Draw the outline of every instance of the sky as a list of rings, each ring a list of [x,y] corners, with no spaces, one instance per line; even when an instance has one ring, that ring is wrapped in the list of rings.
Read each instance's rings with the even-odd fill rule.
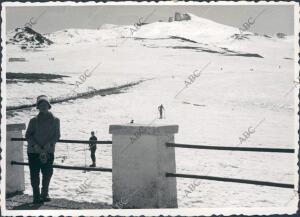
[[[160,20],[167,21],[169,16],[173,16],[176,11],[183,13],[191,13],[197,16],[209,19],[219,23],[239,28],[251,17],[253,18],[259,15],[254,25],[252,25],[248,31],[255,32],[261,34],[274,34],[280,32],[290,35],[294,34],[294,10],[292,5],[234,5],[226,6],[222,5],[176,6],[149,5],[145,6],[103,5],[91,6],[36,6],[6,7],[6,18],[7,30],[11,30],[17,27],[22,27],[31,20],[33,24],[32,28],[41,33],[49,33],[63,29],[74,28],[81,28],[94,29],[99,28],[103,24],[133,25],[138,22],[140,18],[144,18],[149,17],[147,21],[152,22]]]

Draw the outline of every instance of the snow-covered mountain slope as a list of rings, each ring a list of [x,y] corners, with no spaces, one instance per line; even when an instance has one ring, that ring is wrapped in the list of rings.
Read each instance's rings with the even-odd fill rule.
[[[80,43],[96,43],[105,46],[116,46],[127,38],[148,39],[183,39],[187,42],[191,42],[198,43],[198,49],[205,51],[220,53],[227,55],[232,55],[232,53],[240,53],[251,56],[262,57],[272,55],[279,53],[289,57],[291,55],[287,53],[282,53],[282,50],[269,50],[270,47],[278,47],[276,43],[293,43],[291,36],[287,36],[281,33],[271,36],[255,34],[246,31],[241,34],[240,30],[237,28],[218,23],[207,19],[196,16],[192,14],[188,14],[191,19],[183,21],[163,22],[156,22],[135,27],[134,25],[122,26],[111,24],[102,25],[99,29],[67,29],[45,34],[40,34],[27,27],[25,28],[18,28],[8,34],[9,42],[13,44],[24,44],[28,47],[46,47],[42,45],[54,44],[59,45],[61,44],[72,45]],[[260,48],[256,49],[258,44]]]
[[[178,36],[204,43],[220,42],[230,38],[241,32],[236,28],[217,23],[207,19],[198,17],[190,13],[191,20],[185,21],[161,22],[156,22],[145,25],[142,25],[136,28],[132,25],[126,26],[108,25],[104,25],[99,29],[95,30],[87,29],[68,29],[59,31],[45,35],[55,42],[60,43],[82,42],[87,41],[91,42],[92,41],[111,39],[118,37],[129,37],[154,38],[166,38],[172,36]],[[245,34],[255,35],[251,33],[245,32]],[[135,29],[139,30],[135,31]]]
[[[53,41],[58,44],[69,44],[80,43],[93,42],[99,40],[103,40],[106,38],[100,36],[104,35],[102,36],[112,37],[113,35],[113,31],[112,31],[108,34],[99,34],[100,32],[96,30],[84,29],[66,29],[64,30],[58,31],[54,33],[46,34]]]
[[[236,28],[217,23],[207,19],[198,17],[190,13],[191,20],[186,21],[162,22],[157,22],[142,26],[140,30],[136,33],[135,37],[153,38],[174,36],[178,36],[190,39],[199,42],[206,43],[210,43],[223,42],[228,39],[235,34],[239,34],[241,32]]]
[[[186,38],[202,43],[216,43],[231,39],[240,40],[248,40],[254,36],[268,38],[286,38],[283,33],[279,33],[279,37],[275,36],[269,36],[265,35],[263,36],[246,31],[241,34],[240,30],[237,28],[218,23],[204,18],[198,17],[190,13],[191,20],[185,21],[161,22],[156,22],[140,26],[136,28],[134,25],[122,26],[108,24],[102,25],[98,30],[88,29],[67,29],[48,34],[44,34],[54,41],[61,42],[70,42],[71,38],[83,39],[88,37],[89,41],[109,38],[122,37],[133,37],[131,36],[142,38],[167,38],[171,36],[176,36]]]
[[[45,34],[46,37],[59,44],[66,44],[83,43],[87,42],[91,43],[96,42],[103,45],[116,46],[126,38],[149,39],[170,39],[181,38],[191,42],[199,43],[202,49],[214,52],[221,53],[225,50],[225,54],[229,49],[229,55],[233,52],[239,53],[252,54],[252,56],[265,56],[274,55],[274,53],[279,53],[286,56],[291,56],[291,53],[282,53],[282,50],[269,50],[270,47],[278,48],[277,43],[293,43],[291,36],[286,36],[282,34],[272,36],[262,35],[245,31],[241,34],[240,30],[237,28],[221,24],[204,18],[198,17],[192,14],[189,14],[192,20],[167,22],[156,22],[136,27],[133,25],[121,26],[110,24],[103,25],[98,29],[67,29],[48,34]],[[256,49],[258,44],[260,48]]]
[[[62,30],[52,33],[45,34],[48,38],[59,44],[67,44],[91,42],[100,42],[98,41],[105,42],[110,41],[119,38],[130,35],[130,31],[129,26],[128,26],[106,25],[102,25],[100,29],[68,29]]]

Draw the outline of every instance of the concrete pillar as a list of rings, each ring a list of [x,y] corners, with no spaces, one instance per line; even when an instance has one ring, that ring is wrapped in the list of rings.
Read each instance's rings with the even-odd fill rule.
[[[112,160],[113,202],[113,206],[117,208],[177,208],[177,197],[176,178],[168,178],[164,176],[166,172],[176,173],[175,151],[173,147],[166,147],[165,142],[174,142],[174,134],[178,132],[178,125],[148,125],[128,124],[126,125],[110,125],[109,131],[112,135]]]
[[[22,131],[26,128],[25,124],[7,124],[6,127],[6,182],[6,194],[13,194],[18,192],[22,192],[25,190],[24,167],[25,166],[17,165],[11,165],[11,161],[17,161],[22,162],[24,161],[23,154],[23,148],[24,142],[22,141],[11,141],[11,138],[22,138],[23,136]]]

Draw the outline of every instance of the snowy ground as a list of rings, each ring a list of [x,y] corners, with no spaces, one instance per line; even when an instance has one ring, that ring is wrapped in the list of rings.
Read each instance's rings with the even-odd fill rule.
[[[79,87],[79,91],[86,91],[89,86],[98,89],[115,86],[146,78],[153,78],[129,89],[124,93],[102,97],[96,96],[89,99],[81,99],[54,105],[52,111],[61,121],[61,139],[88,139],[90,131],[95,130],[99,140],[112,140],[108,130],[110,124],[127,123],[132,119],[137,123],[149,124],[157,115],[157,106],[163,104],[166,110],[166,118],[155,123],[179,124],[179,133],[174,137],[177,143],[208,145],[239,146],[239,138],[250,126],[254,127],[261,121],[254,134],[244,142],[241,146],[260,147],[295,148],[297,143],[297,129],[295,93],[299,90],[295,87],[289,94],[285,95],[294,86],[293,81],[296,77],[293,60],[284,58],[293,58],[294,53],[292,39],[266,39],[257,37],[247,41],[225,41],[221,47],[219,41],[205,45],[176,39],[160,40],[140,40],[128,39],[117,47],[112,47],[116,40],[108,40],[54,45],[39,51],[23,51],[13,46],[8,46],[6,55],[27,57],[28,62],[16,63],[7,62],[7,72],[51,73],[71,76],[61,80],[66,83],[17,83],[7,84],[7,106],[18,105],[35,101],[37,95],[46,94],[51,98],[68,94],[78,78],[85,70],[94,68],[97,64],[101,63],[87,80]],[[247,179],[294,184],[296,180],[296,155],[290,154],[256,153],[181,149],[177,148],[176,153],[177,173],[183,173]],[[216,207],[272,207],[295,206],[298,198],[291,189],[209,181],[202,181],[193,192],[186,194],[193,179],[177,178],[179,207],[211,208]],[[73,171],[67,171],[56,169],[52,179],[50,192],[52,197],[73,199],[77,201],[103,202],[112,203],[112,178],[110,173]],[[56,157],[68,156],[62,164],[61,158],[56,158],[55,163],[60,164],[82,166],[90,164],[89,151],[83,151],[84,144],[56,144]],[[194,49],[177,49],[169,46],[207,46],[211,49],[219,49],[224,47],[241,52],[257,53],[265,58],[223,55],[219,53],[201,52]],[[37,109],[34,108],[7,113],[7,123],[28,123],[29,119],[37,114]],[[97,166],[112,168],[111,145],[98,145],[97,154]],[[197,69],[199,70],[210,63],[198,79],[175,98],[176,94],[184,87],[184,81]],[[91,184],[86,193],[79,194],[75,191],[83,184],[86,179],[91,180]],[[31,194],[28,168],[25,167],[26,193]],[[150,37],[141,30],[139,37]],[[55,61],[50,61],[49,57],[55,57]],[[196,36],[190,39],[195,40]],[[26,148],[24,154],[26,158]]]

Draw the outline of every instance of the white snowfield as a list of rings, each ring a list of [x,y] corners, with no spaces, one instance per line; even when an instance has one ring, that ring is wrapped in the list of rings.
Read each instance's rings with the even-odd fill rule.
[[[157,106],[163,104],[166,110],[165,119],[155,121],[155,123],[179,124],[179,133],[175,135],[176,143],[207,145],[259,147],[296,148],[297,140],[297,102],[296,97],[299,88],[293,88],[296,77],[294,59],[294,44],[295,36],[288,36],[284,39],[266,37],[246,32],[248,39],[235,40],[230,36],[240,33],[238,29],[213,22],[191,14],[192,20],[170,23],[158,22],[145,25],[132,32],[133,26],[124,26],[106,25],[98,30],[76,29],[69,29],[43,35],[55,43],[45,48],[22,50],[17,46],[9,44],[7,48],[7,57],[25,57],[27,62],[7,62],[7,72],[44,73],[71,76],[56,80],[65,83],[28,83],[20,82],[7,84],[7,106],[11,106],[34,103],[37,95],[46,94],[51,98],[67,95],[74,88],[74,84],[86,70],[92,70],[97,64],[101,63],[78,88],[77,92],[86,92],[89,86],[98,89],[116,86],[143,79],[153,78],[129,89],[123,93],[75,100],[53,105],[52,111],[61,121],[61,139],[89,139],[90,131],[94,130],[99,140],[112,140],[108,130],[110,124],[127,123],[132,119],[137,123],[149,124],[158,115]],[[294,184],[297,180],[296,171],[297,154],[217,151],[185,149],[176,148],[177,173],[182,173],[246,179]],[[292,189],[210,181],[196,181],[197,186],[192,192],[189,188],[195,181],[191,179],[177,178],[177,184],[179,207],[217,208],[222,207],[277,207],[296,206],[298,197]],[[50,193],[52,197],[72,199],[77,201],[100,202],[112,203],[112,178],[110,173],[71,171],[56,169],[52,178]],[[83,151],[84,144],[58,144],[56,146],[56,164],[83,166],[91,164],[89,151]],[[8,112],[7,123],[28,123],[29,119],[38,113],[37,109],[33,108]],[[97,166],[112,168],[111,145],[97,145]],[[249,127],[254,128],[260,121],[260,124],[249,138],[240,145],[240,138]],[[185,89],[185,82],[196,69],[201,75]],[[76,192],[87,178],[90,185],[85,192],[80,194]],[[26,167],[26,193],[32,194],[30,185],[28,168]],[[68,156],[65,161],[61,163],[61,156]],[[24,153],[27,162],[26,147]]]

